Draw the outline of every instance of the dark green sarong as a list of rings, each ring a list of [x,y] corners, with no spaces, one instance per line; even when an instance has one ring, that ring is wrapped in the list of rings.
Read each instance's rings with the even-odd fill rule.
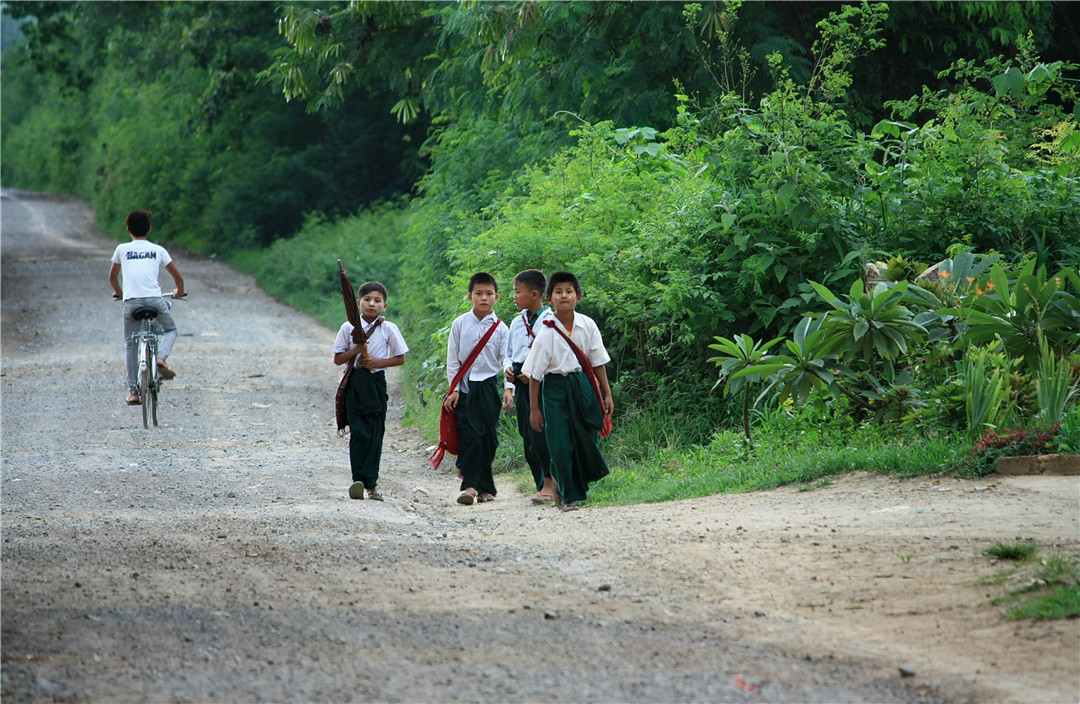
[[[349,451],[353,482],[361,482],[369,490],[375,488],[378,482],[388,401],[385,372],[374,372],[358,366],[351,371],[345,399],[347,419],[350,429]]]
[[[550,457],[550,473],[557,483],[563,500],[579,502],[586,499],[589,484],[607,475],[609,469],[598,447],[598,435],[603,423],[603,415],[587,375],[579,371],[567,375],[549,374],[544,377],[540,388],[545,437]]]
[[[538,433],[532,429],[530,422],[531,405],[529,396],[530,392],[528,383],[522,383],[516,379],[522,365],[515,362],[512,366],[515,376],[515,409],[517,420],[518,431],[523,440],[524,454],[525,459],[530,469],[538,492],[542,489],[544,478],[550,476],[549,466],[550,460],[544,433]]]

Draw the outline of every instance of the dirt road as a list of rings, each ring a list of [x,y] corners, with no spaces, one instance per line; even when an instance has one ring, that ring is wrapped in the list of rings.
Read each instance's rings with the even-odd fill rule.
[[[1080,700],[1080,621],[1006,623],[993,601],[1006,587],[984,583],[1002,569],[979,554],[991,540],[1035,539],[1048,549],[1076,550],[1080,544],[1080,479],[1073,477],[890,480],[866,475],[845,476],[816,491],[785,490],[627,508],[590,508],[571,515],[533,506],[503,480],[497,502],[467,508],[453,503],[457,483],[449,472],[434,474],[425,461],[426,442],[400,423],[400,395],[394,395],[382,472],[386,503],[348,500],[347,444],[334,434],[332,397],[339,373],[330,362],[334,332],[271,300],[249,280],[210,260],[179,257],[191,298],[174,306],[181,334],[170,362],[179,375],[163,391],[160,428],[143,431],[138,409],[124,405],[120,306],[111,301],[106,279],[113,242],[98,234],[86,206],[76,201],[5,190],[2,203],[2,696],[6,702],[200,701],[526,701],[1075,702]]]

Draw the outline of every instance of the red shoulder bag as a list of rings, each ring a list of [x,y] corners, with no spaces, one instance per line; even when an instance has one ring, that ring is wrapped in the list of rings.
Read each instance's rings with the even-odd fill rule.
[[[481,351],[502,321],[497,319],[495,323],[481,339],[459,369],[451,383],[445,397],[440,419],[440,442],[429,458],[434,470],[438,468],[446,453],[458,455],[460,450],[460,444],[456,420],[456,409],[447,410],[445,406],[445,400],[456,388]]]

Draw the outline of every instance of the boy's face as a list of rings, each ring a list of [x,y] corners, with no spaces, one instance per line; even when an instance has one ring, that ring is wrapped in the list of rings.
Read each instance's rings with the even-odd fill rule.
[[[529,287],[515,281],[513,288],[514,292],[513,299],[516,309],[520,310],[531,309],[537,303],[540,296],[540,291]]]
[[[548,299],[553,309],[558,313],[562,313],[573,311],[582,298],[571,282],[557,283],[553,289]]]
[[[387,304],[381,293],[377,291],[373,291],[362,295],[357,301],[361,316],[370,322],[373,321],[387,309]]]
[[[477,284],[473,288],[468,297],[473,306],[474,313],[481,317],[488,315],[492,310],[499,297],[494,286],[487,284]]]

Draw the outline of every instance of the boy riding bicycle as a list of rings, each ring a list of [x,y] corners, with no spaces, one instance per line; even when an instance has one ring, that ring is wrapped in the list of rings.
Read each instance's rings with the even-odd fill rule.
[[[141,325],[133,316],[135,310],[142,307],[152,307],[158,311],[157,320],[164,332],[158,351],[157,366],[162,379],[171,379],[176,375],[166,362],[178,335],[169,304],[164,300],[158,279],[162,265],[174,279],[175,287],[172,297],[178,299],[185,295],[183,277],[166,248],[146,240],[151,228],[151,212],[137,209],[128,215],[126,223],[132,242],[117,245],[112,257],[109,278],[115,297],[124,300],[124,330],[127,380],[129,395],[125,400],[128,405],[139,405],[137,374],[138,370],[137,353],[132,337]],[[120,281],[121,273],[123,280],[122,289]]]

